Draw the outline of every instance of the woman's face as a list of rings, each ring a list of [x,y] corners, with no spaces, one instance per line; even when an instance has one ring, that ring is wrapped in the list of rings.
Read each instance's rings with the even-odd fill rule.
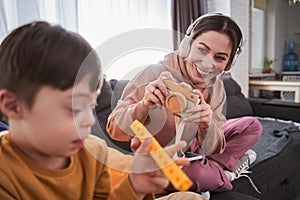
[[[190,52],[186,59],[193,64],[194,68],[188,68],[188,73],[194,84],[199,83],[204,81],[202,80],[209,80],[215,77],[219,74],[224,71],[229,60],[231,54],[232,48],[232,44],[230,38],[225,34],[214,31],[209,31],[203,33],[196,38],[192,43]]]

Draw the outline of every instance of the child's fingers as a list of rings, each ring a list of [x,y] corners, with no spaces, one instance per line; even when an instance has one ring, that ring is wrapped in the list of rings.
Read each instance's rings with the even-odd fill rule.
[[[162,190],[162,189],[167,187],[169,184],[170,183],[168,178],[166,178],[163,174],[160,176],[156,174],[156,175],[151,178],[151,182],[153,183],[153,187],[155,188],[152,188],[156,191]]]
[[[144,139],[143,142],[141,142],[134,155],[134,159],[132,167],[132,172],[135,173],[147,173],[152,172],[159,169],[159,167],[158,166],[149,153],[149,150],[152,144],[153,139],[149,137]]]
[[[181,157],[175,160],[175,161],[177,165],[182,166],[187,166],[191,163],[190,162],[187,158]]]
[[[137,149],[135,153],[138,153],[143,154],[148,153],[150,148],[152,144],[152,138],[148,137],[147,139],[146,137]]]
[[[133,137],[131,140],[130,146],[132,151],[132,152],[136,152],[136,151],[141,144],[140,140],[136,137]]]
[[[184,141],[180,141],[179,143],[171,145],[167,147],[165,147],[166,152],[171,156],[175,154],[177,152],[181,150],[186,146],[186,142]]]

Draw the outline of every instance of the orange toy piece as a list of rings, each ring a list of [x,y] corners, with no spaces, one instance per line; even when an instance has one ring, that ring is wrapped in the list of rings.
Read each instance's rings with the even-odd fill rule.
[[[135,120],[131,125],[130,127],[135,134],[139,139],[141,141],[148,137],[152,137],[153,140],[152,145],[149,151],[150,152],[152,157],[156,162],[161,169],[162,171],[168,178],[174,187],[175,188],[180,191],[186,191],[191,187],[193,183],[192,182],[187,176],[179,167],[168,154],[161,146],[158,142],[146,128],[142,123],[137,120]]]

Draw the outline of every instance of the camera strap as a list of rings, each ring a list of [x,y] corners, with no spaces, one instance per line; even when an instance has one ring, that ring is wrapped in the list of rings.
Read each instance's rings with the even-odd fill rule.
[[[185,125],[185,122],[181,120],[181,117],[175,116],[175,125],[176,133],[175,140],[175,144],[179,143],[182,137]],[[175,159],[179,158],[178,157],[178,155],[176,152],[173,157]],[[182,155],[184,155],[184,152],[181,150]]]

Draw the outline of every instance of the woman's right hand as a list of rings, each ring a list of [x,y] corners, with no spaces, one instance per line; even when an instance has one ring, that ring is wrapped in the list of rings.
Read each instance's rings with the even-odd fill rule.
[[[172,74],[170,72],[166,71],[164,72],[162,72],[157,80],[151,82],[145,87],[145,91],[143,99],[143,103],[149,108],[150,108],[154,105],[164,105],[165,103],[165,99],[168,93],[168,91],[166,87],[162,81],[165,78],[172,78]]]

